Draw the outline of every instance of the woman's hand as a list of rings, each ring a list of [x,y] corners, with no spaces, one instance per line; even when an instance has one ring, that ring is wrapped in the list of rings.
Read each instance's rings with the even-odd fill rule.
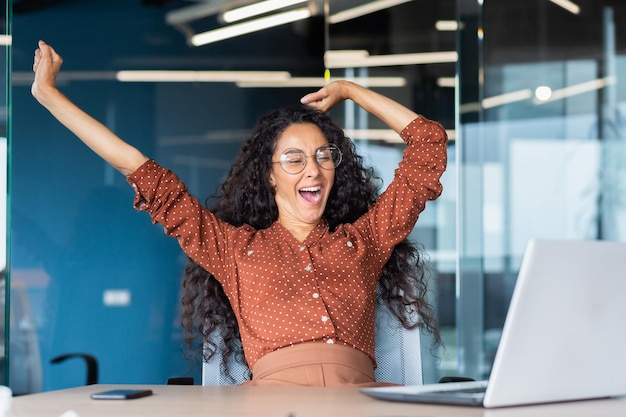
[[[302,103],[323,112],[327,112],[337,104],[345,100],[349,99],[368,112],[381,120],[388,126],[399,134],[410,122],[418,117],[418,114],[407,107],[392,99],[374,91],[353,82],[345,80],[338,80],[328,84],[316,92],[308,94],[301,98]]]
[[[56,90],[56,79],[63,61],[61,56],[49,45],[43,41],[39,41],[34,57],[33,68],[35,75],[34,81],[31,88],[32,95],[40,102],[52,91]]]
[[[349,91],[353,87],[353,83],[345,80],[337,80],[339,81],[334,81],[323,87],[316,92],[308,94],[301,98],[301,103],[309,106],[323,112],[327,112],[328,111],[337,104],[351,97]]]
[[[82,110],[71,101],[57,88],[56,79],[63,61],[60,55],[50,46],[43,41],[39,41],[37,50],[34,55],[33,69],[35,76],[31,89],[32,94],[57,120],[71,131],[96,153],[124,175],[129,175],[148,159],[138,150],[125,142],[104,125]]]

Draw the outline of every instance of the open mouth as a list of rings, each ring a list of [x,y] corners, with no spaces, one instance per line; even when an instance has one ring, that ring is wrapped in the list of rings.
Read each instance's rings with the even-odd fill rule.
[[[316,186],[314,187],[306,187],[299,190],[299,194],[301,195],[304,200],[310,203],[317,203],[321,199],[322,195],[320,186]]]

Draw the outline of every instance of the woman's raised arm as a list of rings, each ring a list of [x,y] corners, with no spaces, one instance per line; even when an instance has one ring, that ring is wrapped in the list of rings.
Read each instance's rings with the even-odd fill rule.
[[[104,125],[90,116],[72,102],[63,94],[59,91],[56,85],[56,78],[63,60],[59,54],[49,45],[43,41],[39,41],[39,46],[35,53],[33,67],[35,78],[31,88],[32,95],[61,123],[77,136],[92,150],[124,175],[128,175],[145,162],[148,158],[142,154],[139,150],[125,142]]]
[[[383,95],[352,82],[345,80],[340,80],[332,82],[313,93],[308,94],[301,98],[301,102],[321,111],[326,112],[339,103],[347,99],[354,101],[359,106],[381,120],[397,133],[401,132],[412,120],[416,119],[419,115],[410,109],[399,103]]]

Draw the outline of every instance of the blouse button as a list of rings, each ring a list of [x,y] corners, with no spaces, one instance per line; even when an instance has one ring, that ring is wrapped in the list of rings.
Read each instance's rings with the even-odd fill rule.
[[[326,322],[330,319],[329,318],[328,316],[322,316],[321,319],[321,321],[325,323]]]
[[[315,299],[319,298],[319,294],[318,293],[314,293],[313,292],[312,297]]]
[[[345,244],[349,247],[353,247],[353,243],[350,241],[349,241]]]
[[[334,344],[334,340],[330,339],[325,342],[328,344]]]
[[[304,269],[309,272],[309,271],[313,270],[312,269],[311,265],[307,265]]]
[[[304,251],[306,249],[305,246],[300,246],[299,249],[299,251]]]

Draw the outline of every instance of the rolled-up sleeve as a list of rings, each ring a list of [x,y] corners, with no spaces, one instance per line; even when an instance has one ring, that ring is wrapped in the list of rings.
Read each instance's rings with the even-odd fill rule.
[[[440,196],[443,190],[440,179],[447,166],[447,135],[445,129],[439,123],[420,116],[403,129],[400,135],[407,145],[404,151],[403,158],[396,169],[394,178],[375,204],[355,225],[368,228],[368,234],[375,240],[371,243],[379,248],[380,260],[381,265],[385,263],[394,246],[406,238],[414,227],[420,214],[424,209],[427,201],[434,200]]]
[[[406,186],[421,194],[428,200],[433,200],[439,197],[443,189],[440,179],[447,166],[447,144],[448,140],[446,132],[440,123],[421,117],[413,121],[402,131],[400,136],[407,145],[404,151],[403,159],[396,170],[396,176],[403,178]]]

